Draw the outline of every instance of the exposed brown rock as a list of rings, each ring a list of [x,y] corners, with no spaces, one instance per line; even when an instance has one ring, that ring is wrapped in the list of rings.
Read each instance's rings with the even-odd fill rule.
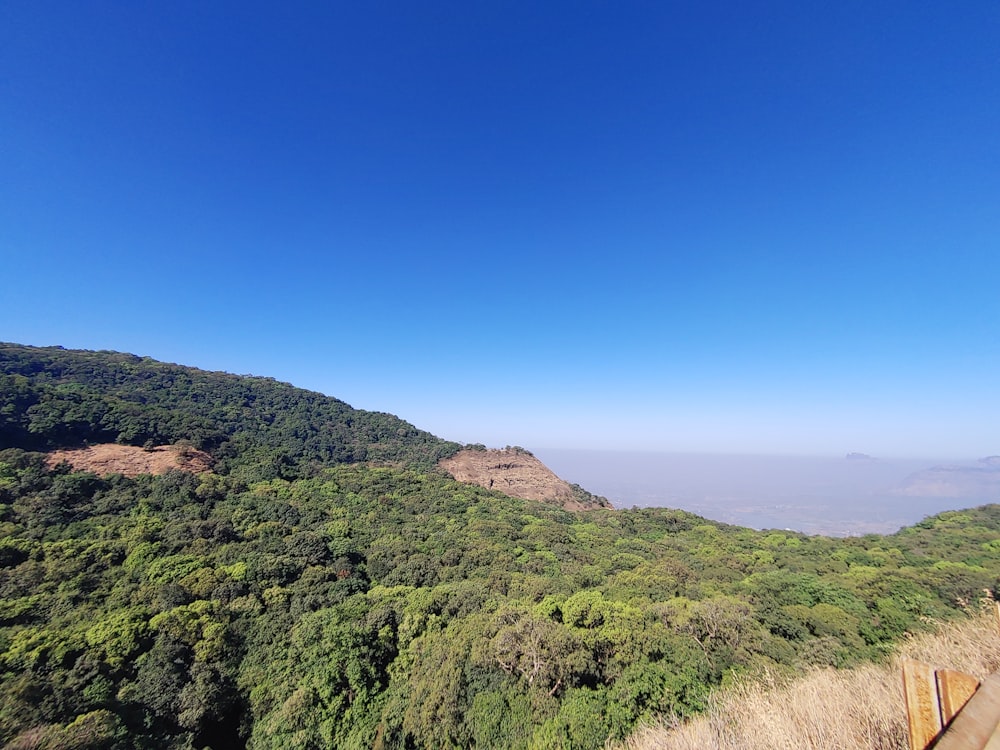
[[[100,444],[84,448],[58,450],[48,453],[47,463],[53,467],[64,461],[69,463],[74,469],[102,475],[118,473],[131,478],[143,474],[163,474],[172,468],[193,473],[209,472],[213,463],[210,455],[204,452],[184,445],[162,446],[147,449],[135,446],[112,444]]]
[[[510,496],[560,505],[569,510],[585,510],[602,507],[607,508],[612,507],[604,498],[594,497],[588,499],[586,493],[574,490],[573,486],[558,477],[535,457],[523,449],[509,448],[501,450],[484,450],[466,449],[439,462],[439,466],[460,482],[472,484],[501,492]]]

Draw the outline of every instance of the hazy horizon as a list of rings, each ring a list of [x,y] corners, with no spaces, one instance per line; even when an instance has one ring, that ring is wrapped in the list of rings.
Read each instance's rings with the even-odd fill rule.
[[[847,535],[893,532],[935,513],[1000,501],[1000,471],[990,473],[991,483],[982,488],[923,486],[909,482],[922,471],[939,467],[983,469],[982,457],[961,461],[950,459],[854,459],[829,457],[737,455],[544,449],[532,452],[561,478],[608,498],[616,508],[647,507],[671,507],[689,511],[710,519],[753,528],[790,529],[812,534]]]

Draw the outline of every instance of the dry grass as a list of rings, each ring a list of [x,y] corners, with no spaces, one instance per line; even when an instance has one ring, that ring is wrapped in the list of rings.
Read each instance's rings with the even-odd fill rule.
[[[1000,669],[1000,639],[996,612],[991,610],[981,615],[939,626],[936,632],[916,635],[905,640],[894,659],[887,665],[869,665],[849,670],[818,669],[785,684],[766,674],[762,680],[745,682],[713,695],[707,713],[688,722],[664,721],[657,725],[643,727],[618,748],[621,750],[801,750],[811,748],[827,750],[867,748],[874,750],[904,750],[908,747],[900,658],[909,658],[973,674],[981,679]]]

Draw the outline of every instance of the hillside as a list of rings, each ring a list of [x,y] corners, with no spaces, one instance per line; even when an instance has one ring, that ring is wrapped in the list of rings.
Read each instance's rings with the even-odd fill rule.
[[[353,409],[341,401],[266,378],[207,372],[126,354],[29,347],[0,343],[0,447],[31,448],[48,452],[52,466],[64,459],[76,468],[100,474],[119,473],[133,477],[141,473],[161,474],[170,469],[203,471],[212,466],[218,474],[233,474],[249,481],[307,476],[331,464],[365,462],[427,469],[436,464],[459,480],[497,489],[510,496],[549,502],[574,510],[610,506],[607,502],[561,480],[525,450],[512,457],[468,450],[417,429],[392,415]],[[479,460],[490,455],[489,466]]]
[[[970,674],[982,681],[1000,669],[1000,638],[995,602],[986,599],[984,610],[970,617],[936,625],[936,630],[905,640],[889,661],[836,672],[828,669],[812,669],[796,679],[783,679],[772,674],[742,680],[712,695],[707,712],[687,722],[671,724],[665,721],[641,727],[619,750],[771,750],[782,748],[801,750],[909,750],[906,705],[901,677],[904,658]]]
[[[814,666],[848,667],[883,655],[906,632],[964,611],[1000,582],[1000,505],[941,514],[892,535],[837,539],[737,528],[671,509],[570,511],[455,480],[436,466],[459,449],[393,417],[354,410],[341,402],[268,380],[202,372],[114,353],[72,352],[5,345],[0,350],[0,738],[5,747],[144,748],[599,748],[659,715],[697,715],[716,686],[764,669],[786,675]],[[110,441],[149,453],[183,440],[213,456],[211,470],[97,474],[100,466],[53,460],[46,452]]]
[[[218,473],[235,473],[249,480],[302,477],[322,466],[339,463],[373,462],[428,468],[461,447],[420,430],[390,414],[358,410],[337,399],[265,378],[204,371],[116,352],[73,351],[56,347],[40,348],[0,343],[0,446],[45,450],[103,443],[162,446],[184,440],[214,456]]]

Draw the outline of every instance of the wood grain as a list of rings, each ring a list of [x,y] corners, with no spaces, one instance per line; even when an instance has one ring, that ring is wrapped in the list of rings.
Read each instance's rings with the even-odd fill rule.
[[[903,660],[903,682],[909,730],[910,750],[925,750],[938,736],[942,729],[942,723],[937,694],[937,683],[934,668],[930,665],[912,660]]]

